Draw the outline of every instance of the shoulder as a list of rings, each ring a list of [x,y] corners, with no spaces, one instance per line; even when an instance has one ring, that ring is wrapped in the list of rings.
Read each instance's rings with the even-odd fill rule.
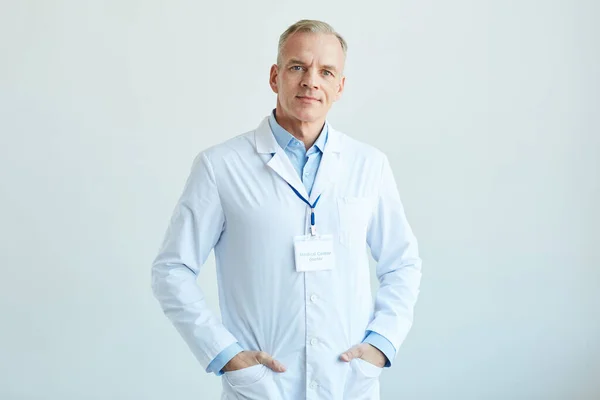
[[[206,163],[212,166],[232,158],[233,157],[242,157],[250,151],[254,149],[254,129],[237,135],[225,141],[207,148],[197,153],[194,159],[194,165],[201,163]]]

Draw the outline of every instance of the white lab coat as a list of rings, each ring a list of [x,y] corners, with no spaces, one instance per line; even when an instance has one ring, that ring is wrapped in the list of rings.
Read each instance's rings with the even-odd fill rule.
[[[361,359],[346,363],[339,360],[340,354],[363,340],[367,329],[385,336],[398,349],[412,325],[414,305],[418,297],[421,265],[415,239],[407,221],[387,158],[379,151],[329,127],[328,139],[310,198],[284,150],[276,142],[266,117],[256,130],[240,135],[200,153],[196,158],[152,269],[152,288],[163,309],[204,369],[223,349],[238,341],[245,350],[266,351],[288,368],[286,373],[275,373],[261,365],[222,374],[223,399],[260,399],[379,400],[379,375],[383,370]],[[335,267],[331,271],[297,272],[295,268],[293,242],[295,236],[310,233],[310,208],[289,188],[288,183],[312,203],[321,194],[315,213],[317,233],[334,235]],[[222,321],[210,310],[196,281],[197,273],[214,247]],[[377,264],[376,273],[380,284],[374,303],[371,291],[367,244]]]

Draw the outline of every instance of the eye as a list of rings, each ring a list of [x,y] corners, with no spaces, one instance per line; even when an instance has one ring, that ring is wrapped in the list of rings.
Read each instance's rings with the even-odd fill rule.
[[[333,76],[332,72],[328,70],[324,70],[323,73],[326,76]]]
[[[296,66],[292,66],[291,69],[291,70],[298,71],[302,70],[302,67],[297,65]]]

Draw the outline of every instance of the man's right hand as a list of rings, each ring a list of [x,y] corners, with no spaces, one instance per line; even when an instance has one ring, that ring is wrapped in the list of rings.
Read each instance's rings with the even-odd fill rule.
[[[286,367],[278,361],[272,358],[268,353],[261,351],[242,351],[232,358],[222,369],[223,372],[230,372],[250,367],[255,365],[262,364],[269,368],[275,372],[286,372]]]

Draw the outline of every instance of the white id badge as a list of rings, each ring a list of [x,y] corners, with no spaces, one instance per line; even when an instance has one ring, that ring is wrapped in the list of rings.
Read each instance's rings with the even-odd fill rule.
[[[295,236],[294,241],[296,271],[301,272],[329,270],[334,268],[335,262],[335,258],[333,242],[333,235],[317,235],[315,236],[307,235]]]

